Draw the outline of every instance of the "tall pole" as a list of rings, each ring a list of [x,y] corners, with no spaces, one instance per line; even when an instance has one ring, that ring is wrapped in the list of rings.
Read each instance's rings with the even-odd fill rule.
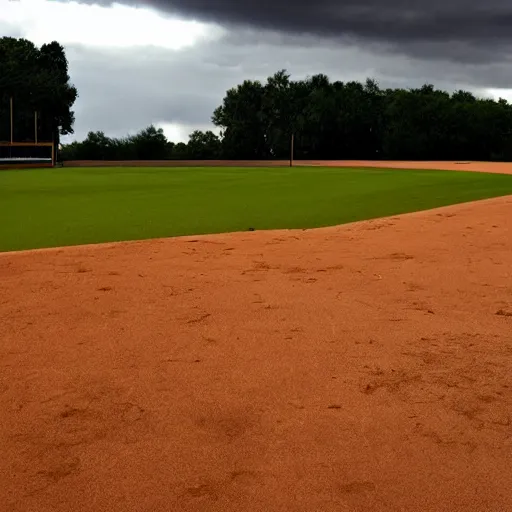
[[[52,164],[52,168],[55,164],[55,157],[56,159],[55,150],[55,133],[52,126],[52,139],[51,152]]]
[[[294,135],[292,132],[291,136],[290,147],[290,167],[294,166],[293,165],[294,153]]]
[[[11,145],[13,142],[13,98],[11,95],[10,100],[10,139]]]
[[[36,145],[38,142],[38,132],[37,128],[38,114],[36,109],[34,112],[34,133],[35,137],[34,137]]]

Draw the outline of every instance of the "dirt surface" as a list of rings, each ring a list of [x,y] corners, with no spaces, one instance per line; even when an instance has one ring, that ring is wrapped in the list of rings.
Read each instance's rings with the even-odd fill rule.
[[[0,510],[12,512],[327,511],[512,511],[512,196],[402,216],[318,230],[243,233],[0,254]]]
[[[369,161],[353,160],[331,161],[305,160],[297,160],[293,163],[297,166],[369,167],[413,169],[428,169],[473,171],[512,174],[512,162],[469,162],[437,161]],[[203,161],[191,160],[182,160],[174,161],[170,160],[154,161],[85,161],[69,161],[64,164],[68,167],[88,167],[111,166],[161,166],[168,167],[191,166],[233,166],[237,167],[252,166],[258,167],[263,166],[289,166],[289,161],[283,160],[262,161],[232,160],[207,160]]]

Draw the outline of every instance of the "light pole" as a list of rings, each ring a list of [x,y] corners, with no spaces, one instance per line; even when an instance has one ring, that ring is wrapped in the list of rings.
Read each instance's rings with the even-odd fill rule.
[[[11,95],[10,100],[10,139],[11,145],[13,142],[13,98]]]
[[[290,149],[290,167],[293,167],[294,155],[294,133],[291,134]]]

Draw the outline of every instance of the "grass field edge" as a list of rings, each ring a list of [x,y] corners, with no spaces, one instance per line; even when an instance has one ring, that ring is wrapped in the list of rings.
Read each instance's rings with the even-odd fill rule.
[[[278,234],[292,234],[304,232],[327,230],[331,230],[346,226],[354,226],[381,220],[387,220],[405,217],[416,216],[433,212],[440,212],[452,210],[463,206],[478,205],[488,202],[494,202],[508,199],[512,200],[512,194],[506,194],[501,196],[497,196],[475,200],[459,202],[444,206],[417,210],[410,212],[370,218],[345,223],[309,228],[288,228],[245,230],[243,231],[233,231],[160,237],[135,239],[81,244],[75,244],[60,246],[28,249],[0,251],[0,258],[10,255],[18,255],[38,253],[48,253],[74,249],[89,248],[103,248],[116,247],[120,245],[126,245],[141,244],[153,241],[168,241],[173,240],[180,241],[186,241],[192,239],[210,239],[213,237],[224,237],[244,235],[251,235],[255,233]]]

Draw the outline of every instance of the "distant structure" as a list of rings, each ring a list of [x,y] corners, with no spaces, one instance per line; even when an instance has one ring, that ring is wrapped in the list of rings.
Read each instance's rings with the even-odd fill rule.
[[[0,168],[9,168],[52,167],[55,165],[55,143],[51,140],[40,140],[41,126],[41,120],[37,111],[33,111],[33,124],[30,131],[25,118],[23,123],[16,123],[16,107],[14,97],[9,97],[9,104],[8,108],[2,110],[9,113],[6,119],[0,119]]]

